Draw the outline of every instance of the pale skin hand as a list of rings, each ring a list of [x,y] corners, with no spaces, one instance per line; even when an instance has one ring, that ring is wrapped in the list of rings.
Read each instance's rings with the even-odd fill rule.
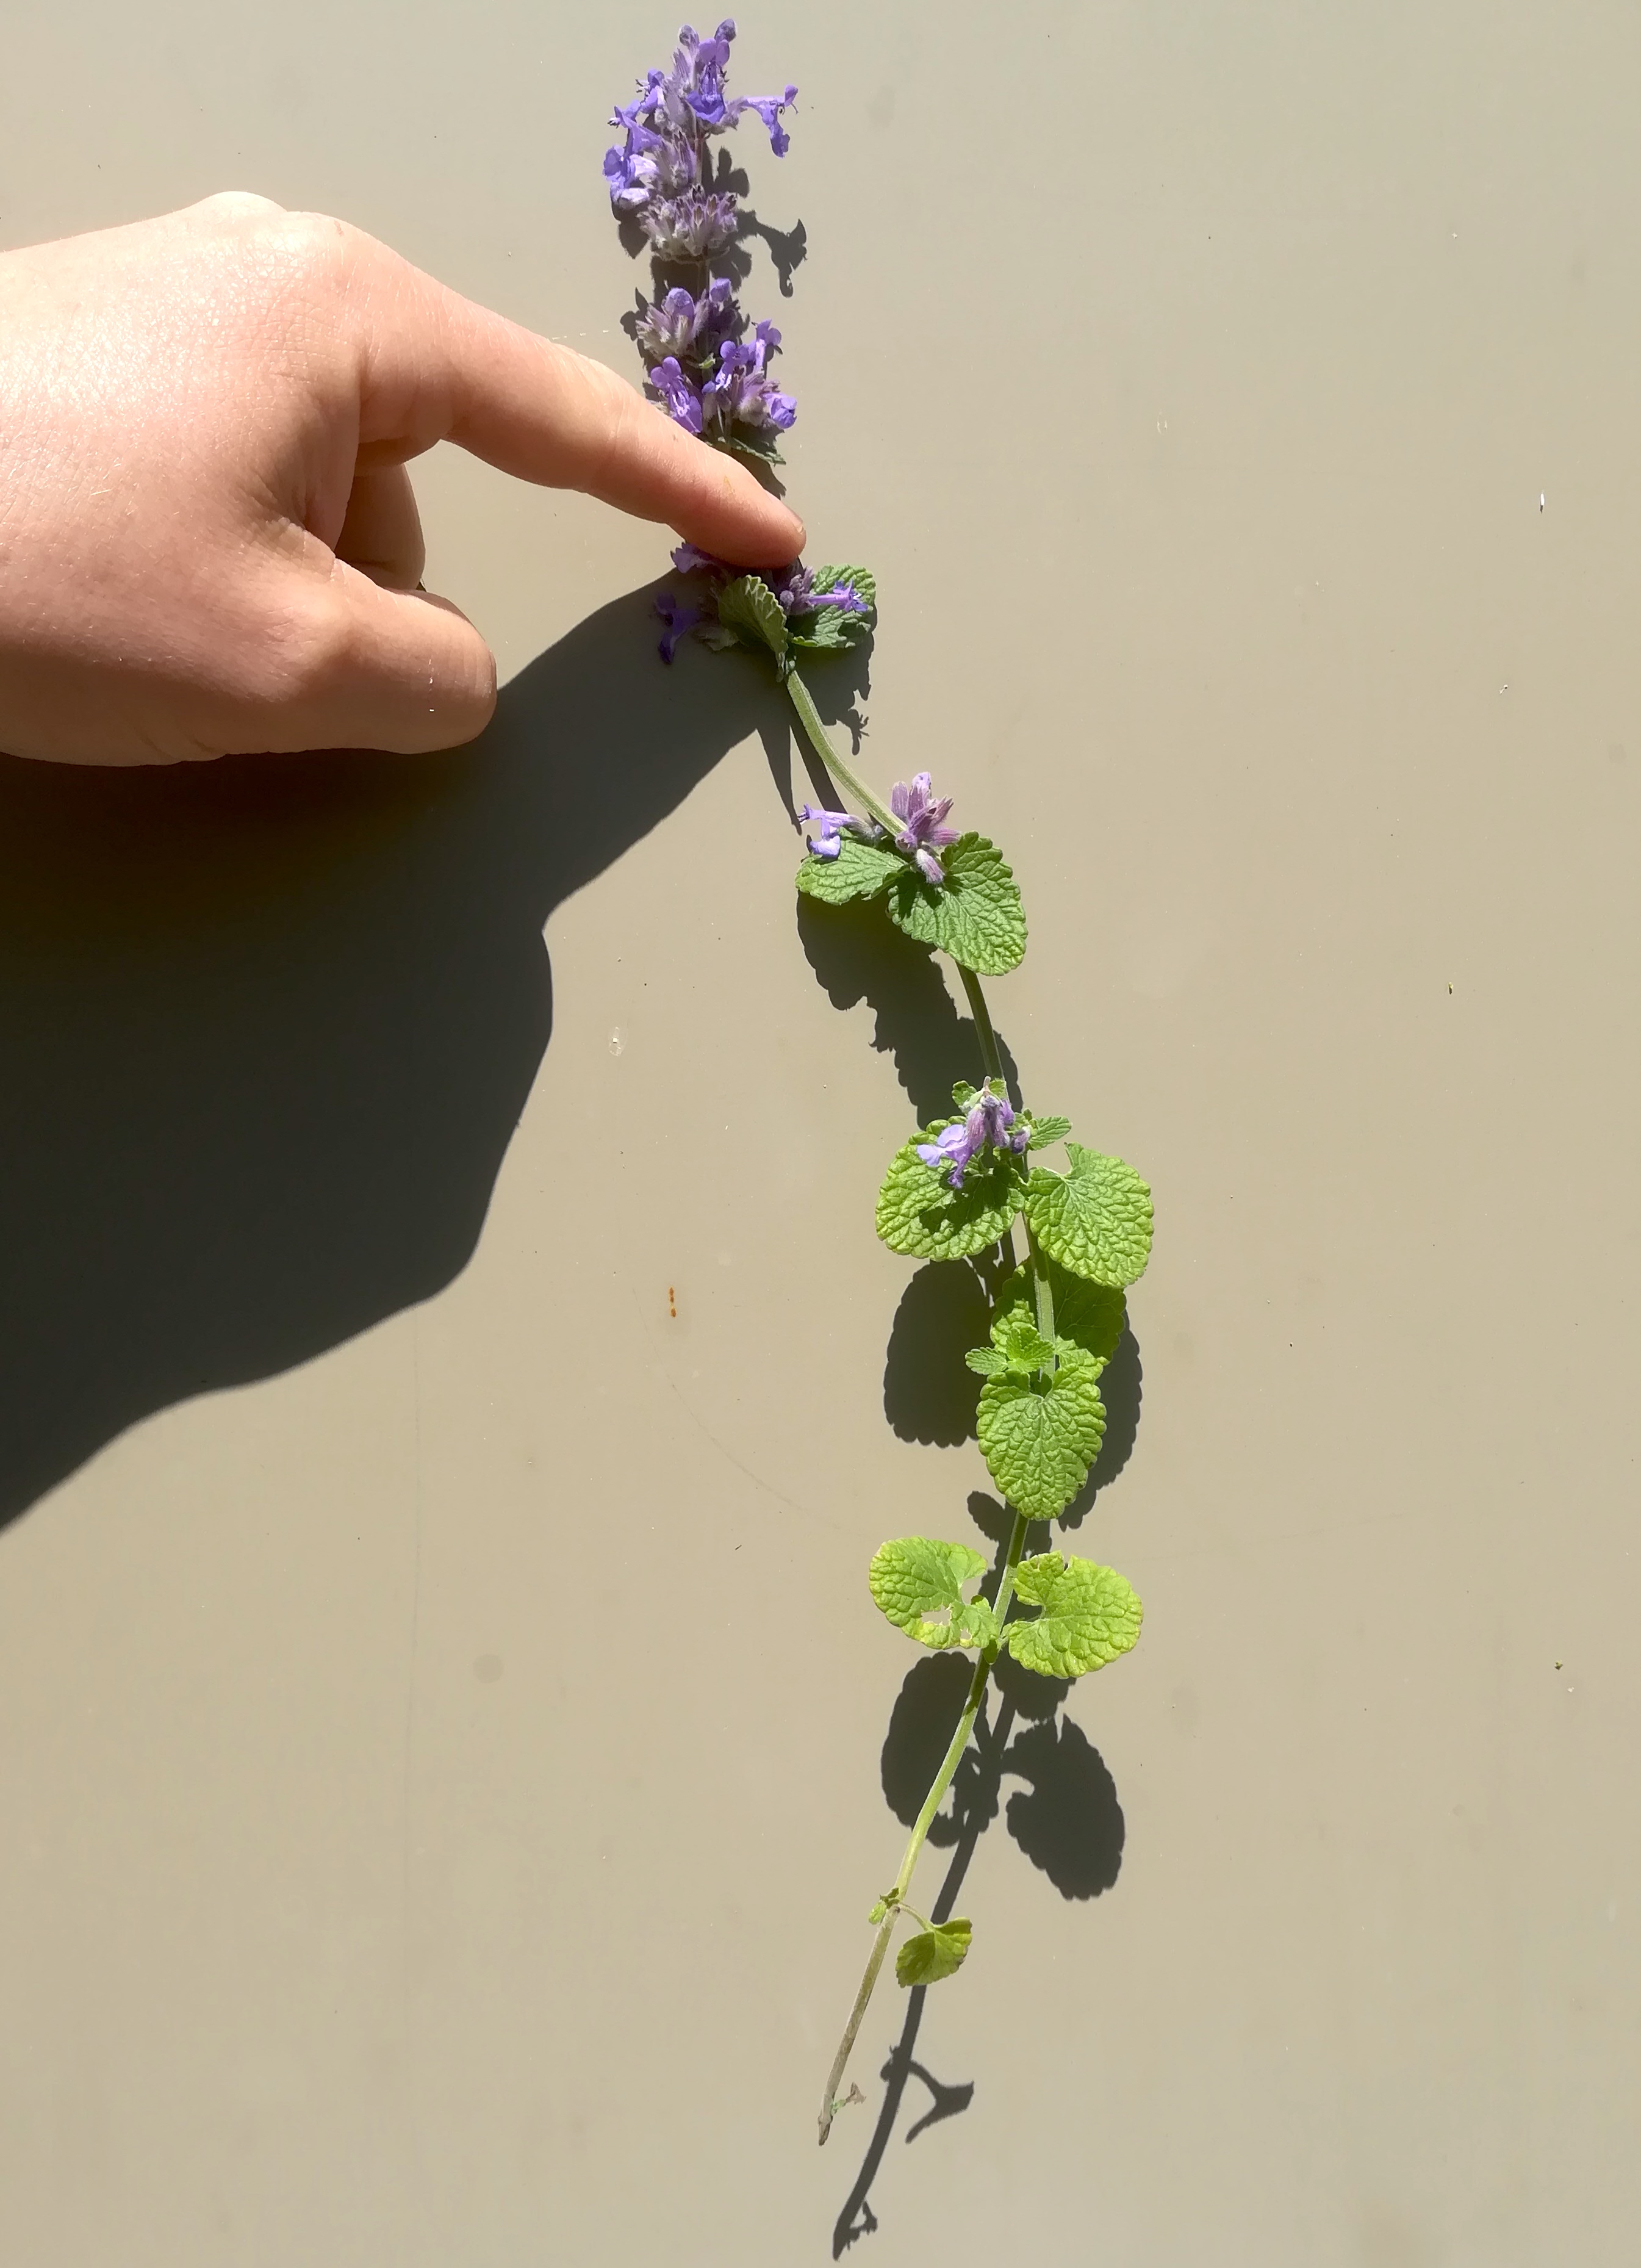
[[[802,549],[802,525],[739,466],[683,434],[616,375],[455,295],[373,239],[336,221],[232,193],[157,220],[0,255],[0,749],[21,756],[91,763],[170,762],[230,753],[350,747],[408,753],[453,747],[478,734],[495,708],[495,661],[480,633],[447,601],[419,593],[423,543],[406,461],[447,438],[520,479],[585,491],[747,567],[784,565]]]

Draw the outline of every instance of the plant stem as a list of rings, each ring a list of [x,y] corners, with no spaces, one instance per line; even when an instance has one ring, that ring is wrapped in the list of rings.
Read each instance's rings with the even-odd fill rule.
[[[987,1074],[1006,1088],[1007,1082],[994,1028],[980,981],[975,972],[960,962],[956,963],[975,1022],[982,1060]],[[1018,1108],[1019,1097],[1012,1097],[1015,1103]]]
[[[819,2142],[825,2144],[839,2105],[838,2091],[901,1911],[921,1851],[964,1756],[999,1648],[995,1644],[978,1654],[965,1704],[946,1752],[913,1826],[897,1878],[885,1899],[887,1910],[877,1931],[860,1986],[828,2079],[819,2124]],[[785,685],[804,733],[829,775],[891,835],[901,824],[835,751],[802,676],[794,666],[787,672]],[[978,976],[962,962],[954,961],[970,1007],[986,1074],[1006,1091],[1008,1085],[991,1017]],[[1028,1527],[1027,1517],[1017,1510],[993,1604],[1000,1628],[1007,1619]],[[1045,1268],[1036,1263],[1033,1271],[1038,1327],[1044,1337],[1054,1338],[1054,1300]],[[1028,1244],[1034,1263],[1039,1259],[1034,1238]]]
[[[944,1759],[913,1827],[895,1883],[887,1896],[887,1911],[879,1926],[857,1998],[828,2077],[819,2125],[819,2141],[824,2145],[838,2105],[837,2092],[884,1960],[890,1938],[924,1842],[964,1755],[999,1646],[994,1645],[979,1653],[963,1710]],[[1025,1515],[1016,1513],[993,1606],[1000,1626],[1007,1618],[1028,1525]]]
[[[807,739],[826,768],[843,788],[891,836],[899,833],[902,825],[835,752],[806,686],[795,666],[787,671],[785,687]]]

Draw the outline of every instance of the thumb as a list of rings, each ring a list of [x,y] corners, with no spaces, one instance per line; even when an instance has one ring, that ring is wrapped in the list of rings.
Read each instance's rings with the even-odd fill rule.
[[[276,739],[258,738],[256,747],[283,752],[326,747],[351,747],[412,755],[453,747],[476,738],[491,718],[497,700],[495,657],[480,634],[454,605],[430,593],[387,590],[342,561],[335,561],[327,580],[307,583],[297,602],[304,659],[296,687],[276,704]]]

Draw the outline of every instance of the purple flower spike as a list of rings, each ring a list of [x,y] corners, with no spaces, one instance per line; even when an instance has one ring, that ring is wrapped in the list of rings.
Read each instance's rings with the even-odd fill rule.
[[[943,1130],[933,1143],[918,1145],[916,1154],[929,1167],[948,1168],[949,1186],[957,1190],[962,1187],[965,1172],[978,1153],[989,1145],[1018,1152],[1026,1147],[1027,1129],[1016,1124],[1016,1114],[1005,1096],[996,1091],[992,1081],[975,1099],[962,1120]]]
[[[945,873],[933,850],[958,840],[957,831],[943,824],[952,806],[952,798],[933,799],[931,774],[918,773],[910,784],[897,783],[891,792],[890,806],[894,815],[905,823],[895,839],[897,847],[912,857],[927,880],[938,887],[945,880]]]

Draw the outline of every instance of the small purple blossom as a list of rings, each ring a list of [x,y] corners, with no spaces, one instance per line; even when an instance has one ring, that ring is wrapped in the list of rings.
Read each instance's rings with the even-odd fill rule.
[[[845,613],[864,614],[870,611],[868,603],[850,583],[835,584],[822,592],[814,588],[814,571],[795,563],[774,578],[771,586],[787,615],[803,615],[830,607]]]
[[[697,158],[692,144],[674,142],[636,122],[629,122],[624,146],[607,150],[602,165],[614,211],[623,218],[642,215],[657,199],[673,198],[694,186],[697,177]]]
[[[656,257],[662,261],[701,261],[721,251],[736,239],[738,225],[736,199],[729,193],[691,190],[679,195],[651,200],[639,216]]]
[[[671,554],[672,565],[678,573],[685,575],[704,573],[727,580],[733,578],[739,571],[728,563],[719,560],[687,540],[679,544]]]
[[[707,608],[683,605],[673,593],[661,593],[655,600],[655,612],[664,624],[663,635],[659,645],[660,659],[669,665],[673,662],[678,644],[688,632],[708,618]]]
[[[767,362],[780,348],[780,333],[773,324],[761,320],[750,342],[726,342],[719,350],[717,372],[703,387],[703,431],[710,434],[715,427],[727,439],[738,423],[761,431],[790,429],[795,420],[796,406],[792,397],[778,390],[767,372]]]
[[[711,360],[739,320],[730,278],[717,276],[698,298],[681,288],[670,289],[659,304],[646,308],[634,325],[636,339],[647,361],[658,363],[667,357]]]
[[[798,89],[789,84],[782,98],[748,98],[742,102],[742,109],[754,111],[760,116],[769,133],[772,151],[776,157],[783,157],[790,147],[790,136],[779,122],[781,113],[794,103]]]
[[[675,357],[669,356],[650,371],[649,382],[659,396],[672,420],[690,433],[699,436],[703,431],[703,400],[693,381],[686,375]]]
[[[800,807],[799,818],[817,829],[815,835],[806,838],[808,850],[817,858],[834,861],[840,854],[842,831],[846,830],[869,842],[880,835],[881,829],[873,822],[844,812],[832,812],[806,803]]]
[[[944,1130],[934,1142],[917,1145],[917,1158],[931,1167],[948,1168],[949,1185],[960,1190],[966,1169],[988,1145],[1019,1154],[1028,1145],[1028,1127],[1018,1122],[1012,1107],[993,1081],[988,1086],[974,1098],[962,1119]]]
[[[649,381],[675,423],[709,442],[733,446],[742,435],[787,430],[795,420],[796,406],[791,397],[777,390],[767,372],[767,357],[778,350],[780,332],[769,323],[760,323],[750,344],[725,339],[717,349],[717,372],[700,383],[683,369],[676,353],[669,354],[649,372]],[[675,299],[688,301],[687,293],[668,293],[663,310]]]
[[[912,857],[925,878],[938,887],[945,881],[945,873],[933,850],[958,840],[957,831],[943,824],[953,805],[950,798],[935,799],[932,795],[931,774],[918,773],[910,784],[897,783],[891,792],[890,809],[904,824],[895,838],[896,846]]]

